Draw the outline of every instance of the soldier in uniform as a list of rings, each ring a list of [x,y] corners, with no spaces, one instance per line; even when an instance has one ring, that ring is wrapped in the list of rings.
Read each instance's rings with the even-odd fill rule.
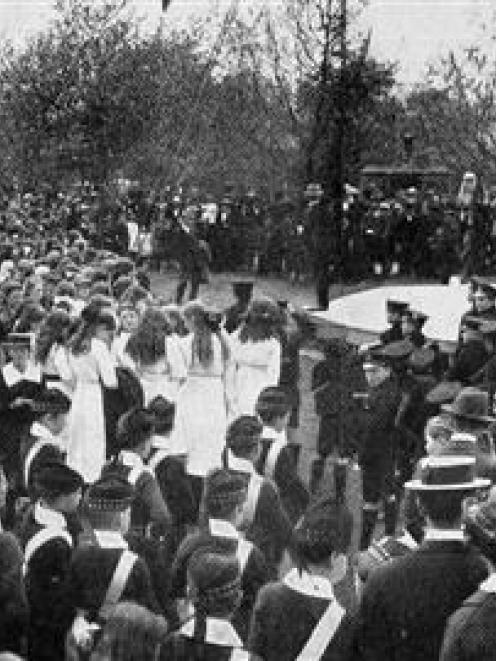
[[[426,339],[422,332],[422,329],[428,318],[428,316],[419,311],[408,309],[402,315],[401,324],[403,337],[408,340],[417,348],[424,346]]]
[[[236,301],[236,302],[225,311],[225,318],[224,327],[227,332],[231,333],[238,329],[243,322],[251,300],[254,282],[249,281],[236,281],[232,283],[233,291]]]
[[[403,340],[402,321],[402,315],[408,310],[409,304],[405,302],[389,299],[386,303],[386,307],[387,321],[389,328],[380,335],[380,340],[383,345],[393,342]]]
[[[279,388],[269,387],[262,390],[256,404],[256,411],[263,424],[260,456],[257,461],[257,472],[267,478],[273,480],[278,488],[283,504],[288,515],[293,524],[301,517],[309,502],[309,493],[297,474],[297,457],[299,446],[288,444],[286,432],[290,413],[290,404],[284,391]]]
[[[462,323],[460,335],[460,342],[455,353],[453,361],[445,374],[445,379],[449,381],[459,381],[464,385],[468,385],[475,374],[487,363],[489,356],[483,338],[481,330],[484,321],[478,317],[469,316],[465,316]]]
[[[247,492],[239,528],[247,539],[256,545],[263,553],[270,570],[275,578],[285,550],[291,546],[292,536],[292,527],[274,483],[256,472],[255,465],[259,455],[263,426],[257,417],[244,415],[233,421],[228,428],[226,434],[226,449],[224,460],[228,468],[246,475],[248,479]]]
[[[282,659],[346,659],[350,640],[350,629],[343,620],[345,612],[335,597],[333,586],[341,581],[346,574],[348,549],[351,541],[352,519],[350,512],[343,506],[329,500],[323,500],[312,505],[295,528],[294,567],[280,581],[269,584],[261,589],[255,607],[251,624],[248,646],[255,660],[278,661]]]
[[[34,478],[34,487],[39,499],[28,512],[17,533],[24,551],[26,592],[30,608],[29,659],[44,661],[47,659],[64,661],[64,635],[69,623],[67,619],[67,604],[65,600],[64,587],[73,550],[76,540],[68,528],[68,518],[76,512],[81,498],[83,482],[82,476],[61,462],[48,462],[38,468]]]
[[[397,417],[402,395],[399,373],[411,352],[411,345],[402,342],[388,345],[394,349],[380,348],[372,349],[363,366],[369,389],[368,407],[370,415],[365,435],[364,444],[360,454],[359,461],[362,471],[363,493],[362,529],[360,546],[362,550],[369,547],[376,523],[381,497],[385,496],[385,520],[386,534],[391,535],[395,533],[397,514],[396,486],[395,482],[396,460]]]

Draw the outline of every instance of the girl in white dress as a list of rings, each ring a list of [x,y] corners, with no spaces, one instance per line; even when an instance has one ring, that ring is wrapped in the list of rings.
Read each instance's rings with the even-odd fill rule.
[[[214,321],[200,301],[192,301],[184,308],[184,317],[190,332],[187,336],[178,339],[187,362],[188,371],[186,384],[180,393],[177,404],[177,420],[181,427],[188,450],[187,471],[192,476],[203,478],[211,468],[221,467],[221,456],[224,443],[227,422],[225,390],[225,373],[229,357],[228,336],[220,330],[218,320]]]
[[[111,344],[116,325],[115,318],[109,310],[99,308],[90,304],[83,311],[81,325],[70,342],[69,363],[72,369],[75,385],[69,421],[69,433],[67,459],[68,465],[82,474],[86,483],[93,483],[99,476],[106,458],[106,441],[102,386],[109,388],[117,388],[118,384],[114,361],[110,351]]]
[[[121,303],[119,306],[119,328],[114,338],[112,345],[112,353],[118,365],[134,370],[135,366],[132,359],[127,351],[127,345],[130,338],[137,330],[139,325],[139,314],[135,307],[132,303]]]
[[[131,335],[127,345],[126,351],[134,361],[136,373],[140,380],[144,393],[144,402],[146,407],[156,396],[161,396],[170,401],[176,402],[179,390],[187,375],[186,361],[178,345],[177,339],[171,335],[169,325],[163,312],[156,308],[149,308],[144,314],[135,333]]]
[[[230,336],[231,358],[227,382],[227,387],[229,407],[229,419],[233,420],[242,415],[254,415],[257,398],[263,389],[270,386],[277,386],[280,376],[282,347],[279,338],[279,325],[280,315],[277,305],[269,298],[255,299],[250,304],[244,324]]]
[[[66,347],[72,322],[68,313],[61,311],[51,312],[43,322],[36,340],[35,360],[41,367],[43,381],[49,386],[58,388],[68,396],[72,398],[73,382],[73,374],[69,364],[69,353]]]

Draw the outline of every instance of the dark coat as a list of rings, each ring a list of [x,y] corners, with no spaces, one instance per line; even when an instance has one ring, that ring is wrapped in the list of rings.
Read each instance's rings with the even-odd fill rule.
[[[393,324],[385,331],[380,335],[380,342],[385,345],[394,342],[402,340],[403,336],[401,322],[398,322]]]
[[[491,591],[479,590],[474,594],[467,598],[457,611],[449,618],[445,632],[440,661],[491,661],[495,658],[496,642],[496,595],[493,587]]]
[[[464,385],[470,385],[471,377],[482,368],[487,363],[489,356],[482,340],[470,340],[459,347],[455,355],[454,362],[445,375],[445,379],[451,381],[459,381]]]
[[[185,636],[180,632],[175,632],[161,645],[160,661],[231,661],[234,649],[240,655],[235,657],[240,659],[248,661],[249,655],[238,648],[217,644],[210,642],[197,643],[190,637]]]
[[[487,563],[477,551],[461,541],[429,541],[423,543],[418,549],[377,569],[370,577],[364,589],[361,602],[354,619],[354,640],[350,657],[354,661],[437,661],[447,620],[469,595],[475,591],[488,574]]]
[[[282,503],[291,522],[294,524],[298,521],[308,506],[309,500],[309,493],[297,474],[297,463],[295,459],[295,447],[288,444],[282,448],[278,456],[275,464],[274,473],[272,477],[279,491]],[[260,475],[264,475],[266,462],[273,440],[262,438],[260,455],[257,463],[256,468]]]
[[[327,599],[304,595],[291,589],[281,582],[267,584],[261,589],[254,609],[247,646],[250,651],[265,661],[278,661],[284,659],[295,659],[302,650],[331,601]],[[336,661],[347,658],[350,641],[350,629],[344,619],[335,634],[321,660]]]

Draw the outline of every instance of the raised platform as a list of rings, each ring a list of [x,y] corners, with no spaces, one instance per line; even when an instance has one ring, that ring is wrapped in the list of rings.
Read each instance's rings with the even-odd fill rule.
[[[429,340],[438,341],[443,351],[453,352],[458,338],[459,325],[461,316],[468,308],[467,299],[468,285],[453,284],[451,285],[403,285],[379,287],[341,297],[332,301],[326,312],[309,312],[310,317],[316,327],[318,337],[324,339],[335,337],[342,337],[352,344],[358,345],[377,342],[381,333],[387,328],[386,311],[386,300],[391,299],[408,302],[411,308],[425,313],[429,318],[424,327],[424,333]]]

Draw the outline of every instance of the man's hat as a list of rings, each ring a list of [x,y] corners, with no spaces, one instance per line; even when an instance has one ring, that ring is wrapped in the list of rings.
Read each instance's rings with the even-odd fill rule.
[[[59,388],[46,388],[39,393],[32,402],[31,407],[34,413],[41,415],[50,414],[54,415],[58,414],[67,413],[70,409],[71,405],[71,401]]]
[[[232,450],[236,455],[239,450],[241,452],[250,450],[258,445],[263,427],[257,416],[243,415],[234,420],[227,428],[226,437],[226,444],[228,448]]]
[[[225,469],[215,469],[208,474],[205,479],[203,498],[204,503],[207,509],[211,506],[220,506],[222,505],[234,507],[243,503],[246,499],[247,487],[246,477],[241,473]]]
[[[447,441],[439,449],[438,456],[454,456],[456,455],[468,457],[475,457],[477,452],[477,437],[473,434],[458,432],[453,432]]]
[[[466,387],[461,390],[451,404],[443,404],[441,407],[442,410],[456,417],[488,424],[496,422],[496,418],[488,415],[489,405],[489,397],[488,393],[473,387]]]
[[[395,314],[403,314],[409,307],[409,303],[391,299],[386,300],[386,309],[388,313]]]
[[[350,545],[353,525],[353,517],[347,507],[329,498],[324,498],[311,505],[297,524],[294,530],[294,537],[298,550],[309,560],[317,563],[329,558],[333,552],[346,553]]]
[[[83,477],[76,471],[72,469],[64,463],[59,461],[50,461],[39,465],[33,477],[34,488],[37,493],[49,495],[53,497],[72,494],[82,487],[84,483]]]
[[[410,309],[406,309],[402,314],[403,317],[410,320],[418,329],[421,329],[425,324],[429,316],[420,311]]]
[[[110,511],[118,512],[123,511],[129,508],[134,497],[134,488],[130,485],[128,481],[116,475],[108,474],[103,476],[93,484],[89,488],[86,498],[86,502],[89,509],[93,510]]]
[[[117,443],[120,449],[126,449],[130,450],[138,446],[152,434],[154,429],[154,416],[149,410],[142,408],[132,408],[119,418],[117,428]]]
[[[236,297],[241,299],[242,298],[250,298],[252,294],[254,285],[254,281],[234,281],[232,284],[233,291]]]
[[[261,391],[257,399],[255,409],[257,414],[263,417],[264,414],[270,414],[276,416],[284,416],[290,409],[290,403],[286,393],[283,389],[276,387],[267,387]]]
[[[405,488],[419,492],[450,491],[466,491],[484,488],[488,487],[491,483],[489,479],[475,477],[476,461],[474,457],[454,456],[434,456],[423,459],[420,465],[420,477],[409,481],[405,483]]]
[[[479,317],[471,315],[465,315],[461,321],[461,328],[474,331],[479,331],[480,333],[483,324],[483,320]]]
[[[323,186],[319,183],[308,183],[305,189],[304,193],[304,197],[308,199],[321,198],[324,194]]]

